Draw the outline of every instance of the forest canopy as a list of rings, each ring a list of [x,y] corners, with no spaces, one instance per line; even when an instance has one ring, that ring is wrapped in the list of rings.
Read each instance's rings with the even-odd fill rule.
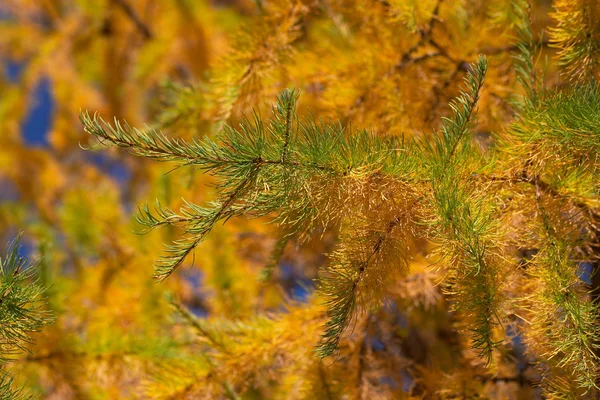
[[[0,398],[13,399],[322,399],[595,398],[600,392],[600,86],[600,2],[589,0],[520,1],[371,0],[217,1],[160,0],[7,0],[0,5],[0,128],[0,238],[10,244],[0,258]]]

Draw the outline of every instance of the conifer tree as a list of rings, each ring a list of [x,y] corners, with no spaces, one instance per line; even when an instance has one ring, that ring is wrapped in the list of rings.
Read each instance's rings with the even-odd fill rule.
[[[7,194],[0,197],[0,230],[8,233],[21,226],[41,257],[40,278],[58,322],[40,334],[32,354],[14,354],[15,388],[25,384],[31,393],[60,399],[115,398],[193,399],[204,398],[596,398],[599,384],[598,140],[599,122],[597,1],[554,1],[552,5],[510,1],[247,0],[219,1],[88,0],[35,2],[9,0],[0,6],[10,17],[0,22],[0,54],[25,64],[16,82],[0,79],[0,181]],[[34,87],[50,80],[56,113],[47,144],[33,148],[20,128]]]
[[[115,121],[112,126],[96,116],[81,115],[86,131],[105,143],[129,149],[135,155],[202,169],[217,178],[217,200],[205,206],[188,203],[177,212],[158,203],[153,210],[143,205],[138,222],[150,230],[164,225],[178,226],[185,234],[168,247],[156,264],[155,277],[161,281],[174,272],[219,222],[235,217],[270,217],[291,235],[305,237],[331,228],[339,232],[337,244],[322,272],[317,288],[327,308],[327,322],[317,353],[321,358],[333,355],[345,331],[361,312],[380,307],[394,274],[406,275],[411,243],[422,237],[437,243],[438,262],[444,269],[443,287],[477,355],[490,365],[495,348],[503,341],[502,329],[513,314],[527,322],[516,326],[537,359],[546,365],[546,392],[557,396],[583,394],[597,388],[600,332],[598,303],[579,277],[576,261],[585,237],[596,230],[592,211],[584,202],[593,201],[596,193],[597,144],[598,88],[589,71],[593,66],[585,52],[564,50],[561,56],[572,75],[582,78],[572,89],[548,89],[538,80],[534,68],[535,48],[525,6],[516,7],[519,52],[515,60],[517,73],[526,93],[515,104],[516,116],[492,155],[482,155],[473,142],[476,111],[488,65],[483,56],[468,67],[463,92],[450,105],[452,116],[443,119],[440,128],[429,136],[407,141],[362,131],[346,131],[341,124],[298,118],[296,111],[297,92],[286,90],[279,95],[269,121],[256,114],[251,120],[243,119],[237,128],[225,127],[217,139],[185,140],[171,138],[153,129],[139,130]],[[517,248],[534,247],[536,254],[522,266],[524,273],[517,273],[509,239]],[[510,227],[508,220],[521,212],[533,219],[522,227]],[[520,290],[531,288],[509,301],[515,290],[507,287],[512,279],[521,280]],[[593,183],[590,191],[577,187],[584,182]],[[514,195],[521,204],[510,207]],[[575,231],[574,218],[584,231]],[[559,27],[555,34],[557,38],[564,34]],[[581,217],[570,206],[585,212]]]
[[[31,394],[13,382],[14,378],[6,368],[7,364],[21,352],[27,350],[27,346],[33,342],[32,335],[36,332],[40,332],[42,328],[52,322],[51,312],[45,310],[44,289],[39,283],[36,277],[37,271],[35,266],[29,264],[27,260],[20,256],[19,237],[7,247],[6,252],[0,259],[0,389],[0,399],[12,400],[31,399]]]

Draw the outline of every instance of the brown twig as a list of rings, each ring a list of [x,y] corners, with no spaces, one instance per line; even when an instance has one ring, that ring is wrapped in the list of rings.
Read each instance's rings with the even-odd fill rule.
[[[151,40],[154,36],[149,28],[139,17],[136,13],[134,9],[124,0],[111,0],[118,5],[127,16],[134,24],[146,40]]]

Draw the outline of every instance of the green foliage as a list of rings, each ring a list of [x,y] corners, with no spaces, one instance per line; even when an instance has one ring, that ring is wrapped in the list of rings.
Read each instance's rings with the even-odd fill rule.
[[[53,322],[52,314],[43,308],[45,304],[44,295],[45,290],[38,282],[36,276],[37,272],[36,267],[28,263],[26,259],[19,255],[19,236],[7,248],[5,255],[0,260],[0,394],[0,398],[15,400],[32,398],[21,388],[14,388],[13,378],[5,369],[5,364],[12,360],[18,353],[28,350],[27,346],[33,342],[32,334],[41,331],[43,327]]]
[[[0,400],[28,400],[33,398],[32,396],[24,391],[23,387],[15,387],[14,378],[9,374],[2,370],[2,374],[0,376]]]
[[[600,131],[600,89],[595,81],[591,83],[580,85],[561,90],[552,89],[541,92],[537,104],[524,108],[517,123],[513,125],[513,131],[518,140],[529,144],[532,151],[530,156],[534,161],[534,167],[541,168],[551,168],[556,173],[561,173],[565,174],[576,169],[597,174],[599,163],[597,159],[600,143],[597,132]],[[548,154],[554,155],[549,159]]]
[[[519,0],[511,3],[511,10],[515,20],[516,47],[518,51],[513,55],[514,65],[518,83],[523,87],[525,94],[515,104],[518,108],[522,107],[522,102],[526,105],[536,101],[536,93],[538,89],[539,83],[535,68],[535,58],[541,47],[535,43],[530,18],[530,6],[528,2],[523,0]]]
[[[497,264],[499,259],[493,257],[493,248],[498,246],[496,231],[498,227],[494,224],[490,207],[486,203],[481,193],[474,193],[471,174],[477,171],[469,161],[477,152],[472,147],[472,122],[487,68],[487,62],[482,56],[470,67],[474,70],[468,74],[466,80],[466,90],[450,106],[453,111],[453,118],[444,118],[440,131],[429,140],[421,142],[424,154],[428,155],[429,167],[433,192],[433,206],[436,217],[431,223],[435,233],[433,238],[441,242],[440,251],[451,267],[448,278],[451,293],[455,299],[454,308],[473,319],[468,329],[472,332],[473,347],[480,351],[480,355],[490,362],[495,343],[492,337],[492,326],[500,323],[499,311],[500,297],[500,271]]]
[[[401,185],[406,193],[417,192],[418,171],[429,170],[436,203],[448,233],[463,230],[462,236],[448,238],[456,243],[456,253],[466,252],[465,263],[468,269],[457,268],[456,283],[460,285],[457,308],[474,316],[474,345],[489,359],[493,344],[489,327],[496,319],[496,274],[485,263],[485,248],[478,237],[488,228],[481,225],[490,219],[471,214],[466,193],[460,194],[458,177],[454,170],[454,157],[463,154],[469,147],[464,139],[468,133],[487,67],[486,59],[480,58],[472,66],[466,80],[467,89],[451,106],[454,111],[453,119],[445,119],[439,133],[432,142],[422,142],[419,146],[392,138],[378,137],[365,131],[346,133],[340,124],[318,123],[310,118],[299,122],[295,112],[296,93],[290,89],[281,93],[273,110],[273,116],[265,125],[257,114],[253,121],[243,120],[238,129],[227,127],[216,141],[208,140],[187,142],[170,138],[154,130],[139,131],[117,122],[112,127],[96,116],[92,118],[86,113],[81,115],[86,131],[98,137],[101,142],[128,148],[136,155],[198,167],[217,177],[218,200],[207,207],[187,203],[178,213],[157,203],[153,214],[147,205],[140,208],[139,222],[150,230],[162,225],[173,225],[182,229],[186,235],[167,248],[166,253],[156,264],[156,276],[160,281],[169,276],[205,237],[217,222],[244,215],[259,216],[271,215],[274,222],[286,227],[290,234],[308,235],[331,226],[352,225],[348,235],[343,237],[337,250],[331,256],[319,286],[327,307],[329,319],[318,351],[321,357],[332,355],[343,333],[354,318],[357,305],[376,304],[385,290],[384,281],[396,271],[406,271],[406,256],[396,242],[407,238],[399,238],[397,233],[411,221],[411,204],[405,201],[401,210],[387,220],[344,222],[346,216],[358,213],[364,218],[372,218],[376,212],[382,213],[381,205],[369,199],[363,203],[354,203],[356,195],[365,190],[366,197],[390,190],[393,197]],[[461,220],[453,220],[458,208]]]
[[[147,205],[141,207],[138,222],[149,229],[168,224],[180,227],[188,235],[168,247],[165,255],[156,264],[156,278],[162,280],[171,274],[219,221],[246,214],[256,217],[276,213],[273,220],[289,229],[290,234],[300,232],[305,233],[325,227],[339,219],[342,210],[336,210],[329,196],[349,196],[344,187],[332,187],[332,182],[365,179],[376,174],[401,180],[409,175],[415,162],[406,152],[401,142],[394,138],[381,140],[364,130],[347,135],[341,124],[327,124],[308,119],[299,123],[295,114],[296,93],[290,89],[281,94],[273,111],[273,117],[266,126],[257,114],[253,120],[242,120],[238,130],[227,126],[215,142],[209,139],[189,142],[169,138],[156,130],[139,131],[116,121],[114,128],[99,118],[82,113],[82,121],[87,132],[98,137],[101,141],[128,148],[133,154],[194,167],[204,170],[217,178],[218,200],[204,207],[188,203],[177,213],[156,203],[154,215]],[[337,195],[330,190],[338,190]]]

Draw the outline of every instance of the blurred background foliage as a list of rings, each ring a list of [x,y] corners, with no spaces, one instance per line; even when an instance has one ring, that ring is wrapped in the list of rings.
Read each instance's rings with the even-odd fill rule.
[[[36,344],[11,365],[17,380],[43,399],[347,398],[480,397],[529,399],[540,395],[534,384],[540,375],[529,363],[518,337],[504,344],[503,358],[496,361],[494,375],[477,363],[463,337],[455,332],[435,270],[427,268],[428,243],[414,243],[409,275],[398,281],[388,305],[366,314],[342,343],[336,360],[319,361],[313,354],[324,320],[323,308],[313,296],[313,280],[335,240],[335,233],[328,232],[306,243],[281,242],[277,228],[260,220],[234,220],[217,228],[173,277],[158,285],[151,279],[153,263],[165,243],[178,237],[172,229],[137,235],[143,229],[134,222],[138,204],[151,198],[177,209],[184,199],[200,204],[213,197],[210,177],[112,150],[98,150],[79,122],[79,110],[96,110],[108,120],[114,116],[136,126],[155,126],[170,135],[189,139],[211,135],[255,109],[266,116],[277,93],[288,86],[301,89],[298,112],[388,134],[412,136],[427,135],[449,111],[446,103],[455,96],[470,63],[482,52],[491,62],[479,109],[478,138],[485,149],[493,132],[501,131],[512,116],[507,100],[518,91],[511,65],[513,25],[509,0],[332,0],[2,0],[0,8],[0,240],[6,243],[23,229],[23,252],[40,260],[40,278],[57,321],[36,337]],[[549,85],[562,84],[544,28],[552,25],[549,2],[540,2],[531,9],[534,32],[549,60],[545,78]],[[273,261],[277,264],[271,279],[261,280],[261,271]],[[431,379],[415,380],[412,371]]]

